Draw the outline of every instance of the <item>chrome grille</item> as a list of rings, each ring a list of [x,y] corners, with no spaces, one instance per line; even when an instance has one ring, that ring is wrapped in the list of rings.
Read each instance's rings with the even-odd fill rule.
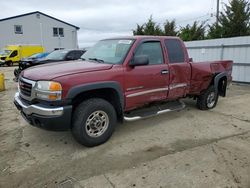
[[[32,84],[24,81],[25,80],[21,79],[19,81],[19,86],[21,94],[29,97],[31,96],[32,88]]]

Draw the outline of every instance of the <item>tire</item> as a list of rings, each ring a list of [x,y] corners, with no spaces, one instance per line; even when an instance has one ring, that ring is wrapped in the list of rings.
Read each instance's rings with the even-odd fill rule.
[[[211,85],[206,91],[199,96],[198,95],[197,101],[197,105],[198,109],[203,110],[208,110],[213,108],[217,105],[218,99],[218,93],[215,92],[215,89],[213,85]]]
[[[14,79],[17,83],[20,73],[21,73],[20,69],[16,68],[14,71],[14,75],[15,77]]]
[[[107,141],[111,137],[114,130],[117,122],[117,118],[115,109],[110,103],[103,99],[99,98],[93,98],[82,102],[76,108],[73,115],[73,120],[72,133],[75,139],[81,144],[88,147],[91,147],[99,145]]]
[[[6,62],[7,66],[13,66],[13,62],[12,61],[8,61]]]

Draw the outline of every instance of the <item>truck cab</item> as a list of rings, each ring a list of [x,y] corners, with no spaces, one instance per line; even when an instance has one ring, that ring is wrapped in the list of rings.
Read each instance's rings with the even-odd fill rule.
[[[156,101],[168,100],[179,98],[184,96],[188,93],[190,82],[191,71],[191,67],[189,63],[188,64],[189,58],[186,50],[182,41],[178,38],[170,37],[166,39],[160,37],[152,39],[146,37],[141,40],[137,42],[136,46],[133,50],[133,54],[134,60],[127,62],[125,80],[127,108],[131,109],[135,107],[144,105],[146,101],[146,103],[150,103]],[[140,66],[137,62],[141,57],[148,57],[144,65]],[[168,53],[165,51],[168,50]]]

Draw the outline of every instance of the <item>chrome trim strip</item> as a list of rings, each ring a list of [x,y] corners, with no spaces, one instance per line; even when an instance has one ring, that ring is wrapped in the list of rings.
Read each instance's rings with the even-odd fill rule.
[[[36,82],[31,80],[29,80],[25,78],[21,77],[20,79],[32,85],[32,88],[34,86]]]
[[[58,116],[63,114],[64,107],[53,107],[47,108],[40,105],[29,105],[23,102],[20,98],[19,93],[16,93],[14,99],[15,102],[22,107],[22,111],[26,114],[29,115],[34,114],[46,116]]]
[[[145,88],[144,87],[144,86],[136,86],[138,87],[127,88],[127,92],[128,91],[139,89]]]
[[[174,89],[182,87],[185,87],[189,84],[185,83],[179,83],[177,84],[173,84],[169,86],[169,90],[168,88],[160,88],[149,90],[138,92],[127,95],[127,97],[133,97],[142,95],[150,93],[152,93],[160,91],[165,91]],[[129,88],[126,90],[130,90],[128,89],[132,90],[134,88]],[[139,90],[139,87],[138,88]]]
[[[148,90],[135,93],[130,94],[125,97],[133,97],[142,95],[156,92],[161,91],[166,91],[169,89],[167,88],[158,88],[156,89]]]
[[[169,88],[170,90],[182,87],[185,87],[189,84],[183,83],[179,83],[177,84],[173,84],[169,86]]]

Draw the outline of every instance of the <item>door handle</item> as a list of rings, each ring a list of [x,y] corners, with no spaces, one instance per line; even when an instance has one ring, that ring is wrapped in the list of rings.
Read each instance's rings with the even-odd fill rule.
[[[168,74],[170,72],[167,70],[163,70],[162,69],[161,74]]]

